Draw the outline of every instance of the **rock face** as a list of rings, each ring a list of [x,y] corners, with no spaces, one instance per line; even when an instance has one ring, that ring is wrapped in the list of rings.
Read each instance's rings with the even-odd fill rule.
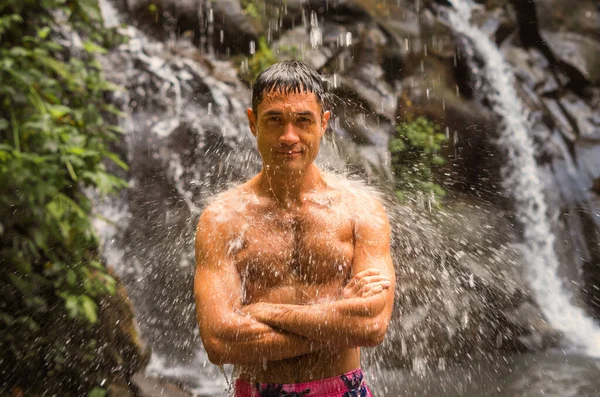
[[[111,261],[121,261],[118,269],[128,287],[141,321],[141,328],[156,354],[163,354],[175,360],[191,359],[199,345],[192,295],[192,282],[194,266],[193,238],[200,209],[208,197],[236,181],[248,176],[258,168],[257,155],[252,152],[251,134],[245,128],[246,91],[229,65],[204,59],[196,48],[181,41],[170,47],[148,38],[132,27],[126,32],[130,37],[129,43],[105,58],[111,79],[128,89],[123,95],[113,100],[129,112],[130,118],[124,126],[128,132],[120,148],[132,167],[125,176],[133,185],[118,202],[103,203],[120,211],[119,240],[113,248],[106,247],[106,251],[119,252],[119,257]]]
[[[163,41],[172,38],[176,38],[182,35],[189,37],[205,53],[222,56],[231,54],[250,53],[250,42],[257,43],[259,37],[264,34],[263,28],[257,19],[251,17],[242,7],[239,0],[221,0],[217,1],[205,0],[162,0],[158,1],[136,0],[122,0],[117,2],[117,6],[123,13],[127,13],[130,21],[145,32]],[[259,11],[254,8],[254,13],[258,16]]]
[[[540,144],[541,162],[548,167],[551,180],[548,185],[559,189],[550,189],[547,193],[554,205],[554,211],[560,213],[560,221],[556,227],[563,243],[558,247],[567,261],[575,265],[579,281],[584,284],[584,297],[596,315],[600,317],[600,293],[598,289],[598,273],[600,269],[599,234],[598,209],[597,204],[599,196],[593,189],[593,184],[600,174],[600,88],[597,73],[600,68],[600,60],[597,55],[600,43],[600,12],[595,1],[583,1],[579,3],[576,11],[571,11],[572,4],[566,1],[544,0],[533,3],[528,7],[516,7],[523,31],[537,25],[539,40],[525,41],[521,33],[518,42],[508,40],[503,45],[508,58],[516,67],[524,98],[532,110],[534,130]]]
[[[134,316],[134,308],[120,279],[115,294],[106,296],[101,299],[99,306],[99,333],[101,343],[110,347],[109,355],[112,362],[111,372],[120,373],[122,378],[126,379],[134,373],[144,368],[149,362],[151,350],[141,338],[138,323]],[[111,271],[113,277],[119,278]]]
[[[418,9],[415,2],[339,1],[270,1],[265,2],[269,16],[279,15],[277,28],[262,27],[276,56],[302,58],[331,77],[335,117],[329,131],[337,151],[326,145],[321,161],[387,186],[392,185],[388,144],[397,123],[414,116],[424,116],[443,125],[449,138],[442,151],[448,160],[438,176],[449,193],[443,213],[387,202],[394,231],[393,246],[398,278],[397,303],[389,336],[383,346],[371,352],[370,359],[417,369],[501,350],[539,349],[558,343],[558,335],[546,326],[524,280],[524,264],[519,247],[522,232],[512,216],[511,202],[501,190],[503,156],[495,144],[497,119],[483,95],[477,77],[477,66],[467,62],[452,31],[435,16],[442,2],[423,1]],[[118,270],[130,292],[145,336],[156,353],[171,363],[191,362],[199,345],[191,293],[194,225],[206,198],[260,169],[243,113],[251,97],[229,62],[216,61],[197,49],[193,40],[163,43],[150,39],[134,28],[129,28],[130,42],[105,58],[113,80],[128,90],[115,100],[129,115],[121,148],[132,167],[126,175],[133,187],[117,202],[100,203],[106,215],[119,218],[119,228],[106,231],[105,254],[117,256]],[[538,162],[546,172],[550,188],[547,194],[560,242],[557,247],[567,275],[586,285],[588,303],[600,313],[600,249],[600,200],[598,184],[600,177],[600,94],[597,78],[597,58],[587,57],[598,44],[598,25],[572,22],[570,15],[548,10],[568,9],[568,1],[486,1],[476,16],[477,23],[498,44],[517,75],[519,93],[530,110]],[[580,18],[596,18],[598,10],[583,0]]]

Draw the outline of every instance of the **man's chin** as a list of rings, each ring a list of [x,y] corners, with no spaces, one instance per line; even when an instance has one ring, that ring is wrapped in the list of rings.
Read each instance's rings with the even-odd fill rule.
[[[279,162],[272,167],[275,172],[285,174],[299,174],[303,172],[306,168],[306,163],[305,165],[304,161],[293,160],[283,162]]]

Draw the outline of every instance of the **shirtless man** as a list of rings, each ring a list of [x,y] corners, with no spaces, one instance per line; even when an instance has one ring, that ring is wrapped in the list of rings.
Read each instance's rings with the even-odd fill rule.
[[[356,189],[349,189],[321,172],[314,162],[331,113],[323,108],[326,86],[318,73],[298,61],[286,61],[272,66],[261,73],[254,84],[252,106],[247,111],[251,132],[256,138],[263,165],[261,172],[244,184],[220,195],[205,209],[199,220],[196,238],[196,255],[197,265],[194,286],[197,316],[201,337],[210,361],[215,364],[234,363],[240,375],[235,388],[237,397],[256,396],[371,396],[360,368],[360,346],[376,346],[383,341],[392,312],[395,278],[390,253],[390,230],[387,216],[381,204],[371,196]]]

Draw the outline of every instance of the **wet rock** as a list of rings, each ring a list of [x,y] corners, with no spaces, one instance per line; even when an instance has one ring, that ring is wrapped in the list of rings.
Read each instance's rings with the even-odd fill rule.
[[[158,1],[140,0],[117,0],[115,3],[118,9],[127,16],[126,20],[144,31],[144,32],[162,40],[178,35],[190,30],[195,38],[199,38],[198,16],[201,15],[205,4],[204,0],[197,1],[189,0],[162,0]]]
[[[129,383],[123,380],[119,380],[109,384],[106,388],[108,397],[137,397],[131,387]]]
[[[572,93],[565,93],[560,100],[560,104],[566,115],[568,117],[576,132],[578,139],[589,141],[600,141],[600,124],[597,119],[598,115],[597,109],[590,108],[590,105],[581,98]]]
[[[560,343],[561,337],[560,333],[555,330],[545,321],[543,316],[535,305],[529,302],[525,302],[518,307],[504,312],[507,321],[522,333],[515,340],[513,337],[509,343],[514,343],[514,348],[523,351],[540,351],[551,347],[555,347]]]
[[[294,27],[301,25],[306,3],[306,0],[265,0],[265,4],[267,5],[267,13],[274,18],[276,27],[279,23],[284,30],[296,28]]]
[[[559,60],[574,67],[583,75],[585,79],[593,84],[600,84],[600,45],[600,40],[596,40],[573,32],[559,32],[541,31],[541,35],[550,48]],[[600,17],[597,22],[600,24]]]
[[[118,199],[97,205],[110,211],[106,217],[121,216],[122,220],[112,229],[107,225],[104,251],[120,252],[120,260],[113,262],[135,304],[142,333],[157,355],[167,355],[175,361],[193,358],[200,343],[194,313],[192,283],[194,266],[193,237],[200,209],[211,195],[256,171],[258,166],[245,116],[250,97],[248,91],[238,79],[231,79],[235,72],[231,65],[211,61],[202,56],[198,49],[186,47],[182,50],[177,44],[164,44],[147,37],[131,26],[125,33],[130,36],[129,42],[107,55],[107,78],[127,88],[118,94],[112,99],[129,115],[121,122],[127,132],[120,143],[120,149],[131,166],[123,177],[131,182],[131,187]]]
[[[149,377],[141,373],[138,373],[131,377],[131,382],[136,391],[136,397],[192,397],[192,393],[189,392],[174,384],[167,381],[155,378]]]
[[[327,48],[312,48],[310,38],[310,32],[305,26],[299,26],[282,34],[279,39],[273,42],[271,46],[272,50],[279,60],[296,59],[301,60],[317,70],[321,69],[329,62],[335,61],[332,57],[334,52]]]
[[[125,377],[145,368],[149,361],[151,353],[151,349],[141,337],[138,324],[134,314],[134,308],[121,281],[112,269],[109,269],[112,276],[118,280],[116,294],[103,296],[99,303],[99,330],[100,338],[109,350],[114,367],[113,372]]]
[[[600,195],[600,178],[596,178],[598,179],[595,179],[592,185],[591,190],[595,193],[599,195]]]
[[[372,15],[360,2],[352,0],[344,0],[333,2],[326,0],[308,0],[306,3],[309,11],[313,11],[322,16],[329,22],[342,25],[351,25],[369,23],[372,19]]]
[[[185,34],[192,38],[194,45],[198,46],[204,51],[210,53],[215,51],[220,54],[231,53],[249,53],[251,41],[257,42],[263,31],[259,22],[248,15],[242,8],[239,0],[222,0],[218,1],[200,0],[161,0],[157,1],[141,0],[123,0],[118,3],[121,10],[128,13],[130,22],[135,23],[137,27],[161,40],[165,40]]]
[[[249,16],[242,8],[239,0],[220,0],[211,3],[214,11],[214,35],[213,40],[216,47],[220,49],[221,54],[226,52],[233,54],[239,53],[250,54],[250,42],[258,43],[259,37],[265,33],[259,21]]]
[[[600,11],[596,0],[581,0],[577,1],[577,7],[574,7],[574,2],[567,0],[535,0],[536,11],[541,30],[554,31],[573,32],[596,39],[600,39]]]
[[[372,27],[363,30],[356,46],[354,62],[347,72],[341,79],[341,84],[365,102],[367,108],[373,112],[381,115],[393,121],[396,117],[397,103],[396,93],[393,88],[389,86],[384,79],[383,60],[383,55],[387,42],[385,37],[379,29]]]
[[[506,59],[514,68],[515,76],[524,84],[533,89],[535,89],[541,85],[545,84],[549,77],[547,71],[548,64],[546,59],[538,52],[534,50],[529,50],[511,45],[503,46],[503,53]],[[543,89],[542,92],[553,91],[557,88],[553,87],[550,89]]]

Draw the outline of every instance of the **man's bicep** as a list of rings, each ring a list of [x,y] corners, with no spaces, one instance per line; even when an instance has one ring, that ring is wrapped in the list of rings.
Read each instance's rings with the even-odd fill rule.
[[[227,234],[225,230],[214,223],[210,218],[209,214],[204,213],[199,222],[196,237],[196,269],[194,281],[194,291],[196,306],[196,311],[201,333],[213,330],[221,323],[234,314],[241,304],[241,283],[238,274],[231,257],[226,251],[226,242]]]
[[[393,277],[394,271],[391,258],[390,247],[390,227],[386,212],[382,205],[373,199],[373,202],[357,216],[355,227],[355,245],[353,265],[352,270],[354,274],[370,268],[376,268],[380,270],[382,274]]]

